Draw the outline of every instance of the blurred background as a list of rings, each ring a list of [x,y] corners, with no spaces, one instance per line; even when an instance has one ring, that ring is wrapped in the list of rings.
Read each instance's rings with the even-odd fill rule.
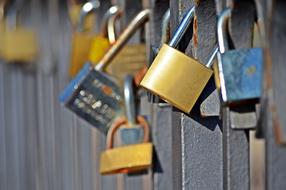
[[[252,0],[248,1],[232,0],[111,0],[90,1],[96,7],[90,12],[90,5],[86,6],[87,1],[73,0],[0,0],[0,163],[0,190],[125,190],[153,189],[158,190],[196,189],[200,190],[217,189],[250,189],[254,190],[275,189],[279,190],[286,189],[286,157],[285,144],[286,140],[285,93],[285,64],[286,4],[281,0]],[[137,93],[138,103],[138,113],[147,118],[150,125],[152,142],[154,146],[153,167],[142,173],[134,175],[118,175],[102,176],[99,172],[99,158],[106,145],[106,136],[63,106],[59,100],[59,95],[83,65],[74,65],[74,63],[84,63],[88,54],[85,50],[90,48],[89,42],[92,36],[107,36],[106,25],[106,13],[112,5],[117,5],[123,10],[120,18],[115,21],[115,37],[119,35],[136,14],[142,9],[150,8],[151,14],[149,22],[128,41],[128,45],[142,44],[135,51],[116,60],[113,67],[108,68],[108,72],[116,77],[122,88],[122,61],[136,66],[123,68],[138,73],[152,63],[156,48],[160,47],[162,40],[162,23],[165,12],[170,8],[170,34],[174,32],[184,14],[195,4],[196,8],[193,26],[187,33],[194,35],[184,37],[179,48],[188,55],[204,63],[217,44],[217,19],[224,7],[234,6],[233,18],[230,22],[231,47],[236,48],[263,47],[265,63],[262,98],[260,104],[234,109],[225,108],[220,110],[221,104],[213,76],[189,115],[184,113],[156,97],[141,90]],[[134,60],[123,59],[134,54],[139,59],[138,64],[134,64]],[[258,24],[260,28],[260,40],[254,38]],[[164,41],[170,39],[166,33]],[[143,56],[138,56],[138,52],[143,52]],[[91,13],[81,14],[87,11]]]

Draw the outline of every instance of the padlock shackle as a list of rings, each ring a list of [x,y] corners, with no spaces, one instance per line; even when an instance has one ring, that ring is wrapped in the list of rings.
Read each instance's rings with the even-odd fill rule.
[[[171,40],[168,45],[171,47],[176,48],[184,35],[188,29],[194,17],[195,10],[195,6],[194,6],[187,12],[180,23]]]
[[[115,42],[116,38],[116,33],[115,26],[116,20],[120,18],[122,14],[122,9],[118,6],[111,6],[104,15],[102,23],[100,28],[101,34],[108,38],[111,45],[112,44]]]
[[[79,18],[77,29],[78,32],[83,32],[84,28],[84,22],[87,15],[93,11],[96,11],[100,6],[100,1],[98,0],[92,0],[87,2],[82,6],[82,7]]]
[[[136,109],[135,102],[134,85],[134,79],[132,75],[127,75],[124,80],[124,95],[126,111],[126,114],[129,124],[131,124],[131,126],[134,126],[136,123]]]
[[[168,43],[166,42],[170,39],[168,39],[168,35],[170,31],[170,9],[169,9],[164,13],[161,26],[162,30],[160,46],[164,45],[162,44]]]
[[[127,124],[128,124],[128,120],[124,117],[120,117],[115,121],[108,131],[107,135],[106,144],[106,149],[112,149],[113,147],[114,140],[114,136],[117,130],[121,127]],[[140,127],[143,127],[144,131],[143,143],[145,143],[149,142],[150,131],[149,126],[147,122],[144,117],[140,116],[137,116],[137,122],[138,122]]]
[[[139,28],[149,20],[151,11],[149,9],[145,9],[145,10],[140,11],[130,23],[127,27],[119,37],[118,39],[110,48],[100,61],[96,64],[95,69],[100,71],[104,71],[114,58],[120,51],[137,30]]]
[[[218,52],[218,47],[216,47],[209,58],[207,64],[205,66],[209,68],[211,68],[214,62],[214,60]]]
[[[226,33],[228,30],[228,22],[231,15],[231,8],[225,8],[221,13],[218,18],[217,25],[217,34],[219,49],[219,51],[222,55],[228,48],[229,50],[229,46],[228,46]]]

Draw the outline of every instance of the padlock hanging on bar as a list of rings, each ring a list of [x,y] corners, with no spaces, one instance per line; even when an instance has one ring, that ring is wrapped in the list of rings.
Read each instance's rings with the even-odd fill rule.
[[[121,140],[123,144],[134,144],[139,143],[141,139],[143,134],[143,128],[138,124],[137,119],[137,115],[135,95],[135,89],[134,78],[132,75],[128,75],[125,77],[124,84],[124,93],[125,105],[125,109],[127,120],[127,124],[119,129]]]
[[[212,75],[213,71],[209,68],[211,64],[204,65],[198,62],[198,61],[187,56],[183,53],[175,49],[192,22],[194,15],[195,7],[192,7],[186,14],[179,25],[174,35],[168,45],[164,44],[140,84],[144,88],[159,96],[166,101],[186,113],[189,113],[209,80]],[[211,58],[209,62],[214,58],[217,51],[217,47],[213,52]]]
[[[121,9],[117,6],[113,6],[108,9],[104,16],[101,26],[101,30],[100,34],[92,34],[92,32],[88,32],[84,30],[84,21],[88,14],[98,9],[98,3],[92,2],[88,2],[83,5],[80,16],[78,24],[77,31],[73,34],[72,41],[71,59],[70,63],[69,72],[70,77],[74,77],[80,70],[87,61],[91,61],[93,63],[99,61],[110,46],[111,42],[114,42],[105,37],[110,35],[114,36],[114,34],[110,34],[107,32],[112,32],[111,30],[107,30],[109,20],[116,16],[121,15]]]
[[[104,133],[107,133],[110,126],[116,118],[122,115],[123,100],[121,91],[116,82],[109,76],[105,73],[106,68],[140,26],[144,24],[149,20],[150,14],[150,10],[147,9],[140,12],[131,22],[119,37],[117,41],[112,45],[108,51],[95,67],[88,63],[87,63],[67,87],[60,96],[60,100],[63,104],[80,117],[85,120]]]
[[[137,172],[148,169],[152,166],[153,147],[152,143],[149,142],[150,138],[150,130],[147,121],[142,116],[138,116],[137,121],[140,127],[142,127],[144,131],[143,142],[121,146],[119,147],[113,147],[114,137],[117,130],[128,123],[126,118],[118,118],[113,124],[110,128],[107,135],[106,146],[106,150],[101,153],[100,158],[100,172],[102,175],[119,174],[124,174]]]
[[[227,28],[230,16],[231,16],[231,8],[226,8],[228,9],[223,10],[221,14],[218,19],[217,26],[217,30],[219,49],[219,53],[217,54],[220,85],[221,92],[222,98],[224,105],[233,106],[244,104],[254,104],[258,102],[261,95],[262,90],[263,72],[263,50],[260,48],[249,48],[234,50],[228,50],[227,37]]]

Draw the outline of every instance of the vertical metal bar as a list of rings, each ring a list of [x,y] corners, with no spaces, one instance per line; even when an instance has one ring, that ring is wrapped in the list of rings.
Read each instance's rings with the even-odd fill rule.
[[[218,117],[214,117],[202,118],[200,114],[200,105],[204,99],[208,97],[215,88],[214,81],[210,80],[190,114],[181,114],[181,122],[182,170],[182,189],[214,189],[223,189],[222,180],[222,133],[220,121]],[[193,23],[193,27],[188,31],[193,30],[193,36],[185,36],[184,44],[187,49],[185,50],[186,54],[197,59],[202,63],[206,64],[209,57],[215,48],[216,44],[216,22],[215,1],[200,1],[198,4],[197,1],[192,1],[180,0],[177,8],[182,16],[185,11],[195,5],[196,5],[195,16]]]

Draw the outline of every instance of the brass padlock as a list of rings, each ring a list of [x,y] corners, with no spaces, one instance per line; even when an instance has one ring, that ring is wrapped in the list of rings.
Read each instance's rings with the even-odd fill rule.
[[[112,62],[107,68],[107,72],[113,75],[118,81],[120,86],[123,87],[124,83],[124,80],[125,76],[130,74],[135,75],[139,72],[146,70],[147,65],[146,64],[147,62],[146,45],[145,43],[141,43],[137,44],[127,44],[115,58]]]
[[[22,27],[17,24],[17,18],[19,10],[12,10],[15,12],[11,15],[13,22],[14,23],[9,23],[7,20],[10,18],[6,18],[6,28],[3,30],[1,30],[0,39],[0,55],[1,59],[2,59],[9,63],[16,63],[14,62],[23,63],[30,63],[34,61],[37,57],[39,49],[38,44],[37,34],[32,30],[31,29]]]
[[[122,13],[121,9],[117,6],[113,6],[108,9],[104,16],[103,21],[101,28],[101,33],[97,35],[92,39],[91,46],[89,51],[88,60],[89,61],[93,64],[97,64],[100,59],[101,59],[112,44],[115,43],[116,37],[115,24],[116,19],[120,17]]]
[[[149,141],[149,127],[147,122],[142,116],[138,116],[137,121],[144,130],[144,139],[142,143],[135,144],[117,147],[115,149],[113,146],[113,141],[115,133],[119,128],[128,123],[128,121],[124,118],[119,118],[112,126],[109,130],[107,137],[106,150],[101,153],[100,160],[100,173],[103,175],[118,174],[123,173],[123,174],[136,172],[150,168],[152,164],[152,159],[153,145]]]
[[[213,71],[209,68],[211,64],[206,65],[206,66],[198,62],[198,61],[187,56],[181,52],[175,49],[184,34],[188,28],[194,16],[194,12],[195,8],[189,10],[182,20],[172,39],[171,40],[168,45],[164,44],[160,50],[154,61],[140,84],[144,88],[159,96],[166,101],[184,112],[189,113],[203,90],[208,81],[212,75]],[[215,56],[211,56],[210,62],[215,57]],[[213,55],[216,53],[217,49],[213,52]]]
[[[228,46],[227,41],[227,37],[226,33],[228,24],[227,23],[231,15],[231,8],[226,8],[228,9],[223,10],[218,20],[217,27],[218,42],[219,46],[218,61],[219,76],[221,87],[221,94],[224,105],[233,106],[244,104],[254,104],[258,102],[261,95],[262,90],[263,72],[263,52],[262,48],[249,48],[234,50],[227,50]]]
[[[84,27],[84,22],[86,18],[91,12],[96,11],[99,6],[96,2],[91,1],[86,3],[82,6],[78,23],[76,32],[73,33],[71,45],[71,57],[69,71],[69,76],[74,77],[83,66],[84,64],[88,59],[89,49],[90,49],[92,40],[94,36],[94,34],[90,33],[91,32],[85,30]]]
[[[135,83],[133,76],[128,74],[125,78],[124,83],[124,93],[125,105],[126,115],[128,123],[119,130],[122,143],[126,145],[129,144],[135,144],[140,142],[143,137],[143,127],[139,126],[136,120],[137,113],[136,106],[135,94],[135,90],[134,85],[135,87],[134,81]]]
[[[60,102],[61,102],[72,111],[85,120],[104,133],[107,133],[110,126],[116,118],[122,114],[122,98],[122,93],[116,82],[109,76],[105,72],[106,68],[117,54],[127,42],[129,39],[142,24],[146,23],[150,15],[150,10],[147,9],[140,12],[131,22],[118,39],[110,48],[104,56],[95,67],[88,63],[83,68],[63,92],[60,97]]]

